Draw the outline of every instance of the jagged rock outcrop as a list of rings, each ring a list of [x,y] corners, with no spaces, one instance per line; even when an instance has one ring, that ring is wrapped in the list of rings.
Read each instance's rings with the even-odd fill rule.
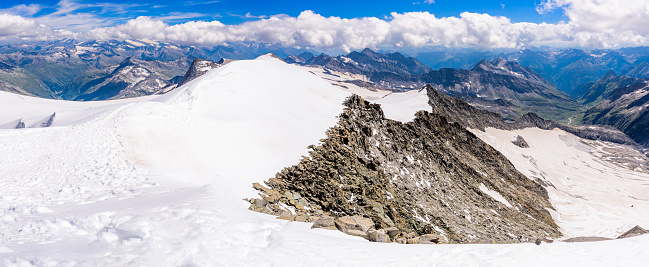
[[[529,144],[524,140],[524,138],[519,135],[517,135],[515,139],[515,140],[512,141],[512,143],[519,147],[524,148],[529,148]]]
[[[624,233],[618,237],[617,238],[619,239],[633,237],[646,234],[649,234],[649,231],[637,225],[636,226]]]
[[[255,183],[263,198],[250,200],[252,210],[275,214],[289,213],[306,218],[310,216],[332,216],[337,229],[356,229],[355,234],[371,239],[384,240],[386,233],[392,242],[405,243],[501,243],[532,242],[538,238],[551,239],[561,235],[547,209],[552,209],[545,189],[517,171],[508,159],[457,123],[451,123],[442,116],[424,111],[418,112],[414,120],[405,124],[385,118],[379,105],[370,103],[354,95],[345,101],[345,109],[338,124],[330,129],[320,145],[310,147],[310,157],[305,157],[296,165],[284,169],[266,182],[268,188]],[[370,218],[374,227],[360,226],[359,218]],[[354,227],[341,227],[341,221],[350,226],[353,218]],[[331,223],[322,223],[327,228]]]
[[[450,121],[458,123],[466,128],[478,129],[484,131],[486,127],[491,127],[499,129],[508,130],[521,129],[531,127],[537,127],[545,130],[560,129],[585,139],[606,141],[634,146],[639,146],[633,140],[623,133],[613,127],[598,125],[582,125],[576,126],[563,124],[550,120],[546,120],[533,113],[528,113],[522,116],[513,122],[505,122],[499,114],[492,112],[478,109],[459,99],[444,94],[427,84],[426,88],[429,98],[429,104],[432,108],[432,112],[439,114],[449,119]]]
[[[217,62],[214,62],[198,58],[193,61],[188,70],[178,83],[178,87],[183,85],[201,76],[210,70],[217,68],[233,61],[233,60],[223,58]]]

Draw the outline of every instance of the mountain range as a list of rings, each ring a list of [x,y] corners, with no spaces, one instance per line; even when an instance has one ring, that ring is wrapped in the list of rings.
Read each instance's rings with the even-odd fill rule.
[[[47,98],[74,100],[96,100],[125,97],[164,92],[173,84],[177,84],[179,80],[187,71],[192,61],[197,58],[215,61],[225,58],[232,59],[242,59],[254,57],[270,52],[285,56],[302,50],[272,45],[251,43],[205,48],[172,44],[147,40],[103,41],[79,41],[68,39],[50,42],[0,45],[0,90]]]
[[[366,49],[361,52],[353,52],[345,56],[331,57],[323,54],[306,59],[301,56],[288,56],[285,61],[306,66],[318,66],[330,72],[360,75],[356,83],[371,82],[366,86],[382,88],[386,90],[399,91],[417,89],[427,84],[432,85],[445,93],[462,99],[472,104],[501,114],[507,118],[513,120],[528,112],[535,112],[552,119],[564,120],[577,114],[581,105],[564,93],[560,91],[551,83],[530,68],[524,67],[517,63],[498,58],[491,61],[482,60],[473,66],[470,70],[446,68],[435,70],[425,67],[415,59],[395,54],[382,54]],[[400,71],[395,71],[393,67],[385,67],[388,63],[392,66],[400,66]]]
[[[447,67],[468,69],[481,59],[492,60],[498,58],[503,58],[509,61],[515,61],[524,66],[531,68],[553,84],[560,90],[578,99],[579,90],[575,90],[585,84],[596,81],[611,70],[618,74],[638,78],[649,77],[649,47],[636,47],[634,48],[624,48],[612,50],[598,50],[586,51],[578,49],[567,49],[563,50],[546,48],[540,48],[526,49],[521,51],[503,52],[493,51],[489,52],[481,51],[457,51],[449,50],[434,52],[424,52],[418,54],[414,57],[432,68],[442,68]]]
[[[598,139],[586,139],[561,129],[558,124],[527,113],[514,123],[503,121],[499,114],[481,110],[430,86],[376,97],[378,91],[354,87],[357,95],[310,72],[316,68],[286,63],[271,54],[251,60],[238,60],[221,64],[195,60],[183,80],[191,80],[161,95],[102,101],[64,101],[0,92],[0,185],[2,229],[0,236],[0,265],[53,265],[112,266],[135,265],[285,265],[386,265],[467,264],[505,265],[515,263],[550,266],[571,265],[633,265],[646,259],[649,236],[629,236],[644,234],[649,215],[647,158],[632,146]],[[515,68],[489,62],[494,69],[474,71],[504,72]],[[619,240],[572,244],[566,242],[615,239]]]

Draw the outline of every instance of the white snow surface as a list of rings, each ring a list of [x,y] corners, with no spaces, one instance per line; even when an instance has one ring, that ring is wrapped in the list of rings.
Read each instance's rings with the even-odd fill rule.
[[[307,145],[318,143],[327,129],[335,124],[348,94],[310,73],[268,56],[253,60],[232,62],[162,96],[120,101],[77,103],[20,97],[24,102],[1,106],[0,120],[11,122],[24,118],[68,111],[72,115],[48,128],[0,130],[0,266],[364,266],[408,266],[423,265],[456,266],[549,266],[560,265],[583,266],[610,265],[639,266],[649,261],[649,236],[592,243],[572,243],[489,245],[408,245],[373,243],[335,231],[310,228],[310,224],[278,220],[271,216],[249,211],[243,198],[256,196],[251,183],[266,180],[286,166],[297,163],[307,152]],[[1,104],[12,104],[16,96],[2,93],[0,97]],[[560,221],[567,228],[582,215],[576,214]],[[397,95],[385,105],[411,104]],[[524,136],[530,145],[536,145],[535,141]],[[404,109],[400,112],[414,114],[413,110]]]
[[[490,189],[483,184],[481,183],[479,187],[480,190],[494,199],[502,203],[508,207],[510,208],[514,207],[501,195],[496,191]]]
[[[551,131],[534,128],[513,131],[509,131],[487,128],[485,132],[473,129],[472,132],[506,156],[521,173],[531,178],[537,178],[551,183],[553,186],[546,187],[552,203],[556,210],[553,214],[565,237],[594,236],[615,238],[638,224],[645,229],[649,228],[649,175],[618,166],[593,155],[593,153],[602,147],[616,145],[611,143],[589,142],[598,145],[594,147],[581,142],[578,137],[558,129]],[[525,139],[531,148],[520,148],[511,142],[518,134]]]

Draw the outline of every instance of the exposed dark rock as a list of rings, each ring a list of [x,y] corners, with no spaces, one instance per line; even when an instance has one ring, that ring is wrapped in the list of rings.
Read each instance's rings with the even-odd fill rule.
[[[616,238],[620,239],[625,238],[638,236],[640,235],[649,234],[649,231],[648,231],[641,227],[637,225],[625,233]]]
[[[405,124],[385,118],[379,105],[371,104],[357,96],[353,96],[345,101],[346,110],[341,114],[339,124],[327,131],[327,136],[319,146],[310,146],[310,157],[303,158],[299,164],[284,169],[266,183],[269,188],[257,184],[253,185],[269,203],[266,207],[251,205],[251,210],[277,214],[288,211],[280,206],[291,206],[296,215],[334,216],[337,228],[352,234],[369,238],[370,229],[384,229],[391,241],[401,243],[422,243],[421,235],[431,234],[442,237],[437,243],[504,243],[531,242],[539,238],[555,238],[561,236],[547,209],[552,209],[547,193],[542,186],[522,175],[504,156],[457,123],[450,123],[445,117],[423,111],[418,112],[414,120]],[[481,187],[499,193],[508,203],[502,203],[489,196]],[[434,238],[427,238],[425,242],[433,242]],[[358,221],[367,220],[364,225]]]
[[[459,99],[444,94],[429,85],[426,86],[429,98],[429,104],[432,108],[432,112],[439,114],[447,118],[452,122],[456,122],[467,128],[477,129],[483,131],[488,127],[506,130],[511,130],[535,127],[546,130],[550,130],[557,128],[573,134],[585,139],[606,141],[633,146],[639,146],[633,140],[623,133],[609,126],[593,125],[584,125],[576,126],[563,124],[550,120],[546,120],[533,113],[528,113],[522,116],[515,121],[510,123],[504,121],[500,115],[496,113],[478,109]]]
[[[608,99],[586,111],[582,122],[587,123],[609,125],[618,129],[625,133],[636,142],[646,147],[649,147],[649,82],[641,82],[632,85],[616,89]]]
[[[207,60],[196,58],[190,66],[188,70],[178,83],[178,86],[181,86],[201,76],[210,70],[217,68],[233,61],[233,60],[223,58],[217,62],[214,62]]]
[[[522,148],[529,148],[529,144],[519,135],[517,135],[515,139],[515,140],[512,141],[513,144]]]

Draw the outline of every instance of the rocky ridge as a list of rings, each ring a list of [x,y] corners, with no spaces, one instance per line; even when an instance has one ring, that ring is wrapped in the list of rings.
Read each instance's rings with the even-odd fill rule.
[[[266,186],[257,183],[253,186],[260,191],[261,198],[250,200],[252,210],[277,215],[281,218],[302,221],[315,221],[314,227],[336,229],[374,241],[408,243],[502,243],[533,242],[538,239],[554,239],[561,235],[547,209],[552,209],[546,190],[540,185],[519,173],[505,157],[457,123],[451,123],[441,115],[419,111],[413,121],[404,123],[386,119],[379,105],[370,103],[354,95],[344,102],[346,107],[337,126],[330,129],[320,145],[310,147],[310,157],[305,157],[296,165],[284,169],[266,182]]]
[[[449,121],[456,122],[466,128],[477,129],[483,131],[486,127],[490,127],[505,130],[513,130],[531,127],[537,127],[545,130],[560,129],[585,139],[607,141],[615,143],[635,146],[639,145],[626,135],[613,127],[598,125],[582,125],[576,126],[563,124],[550,120],[546,120],[533,113],[528,113],[522,116],[515,121],[511,122],[507,122],[503,120],[500,114],[476,108],[461,100],[444,94],[431,86],[427,84],[426,89],[428,93],[429,100],[429,104],[432,108],[432,112],[439,114],[449,119]]]
[[[234,60],[226,59],[222,58],[222,59],[216,62],[211,61],[198,58],[193,61],[188,70],[178,83],[178,87],[183,85],[201,76],[210,70],[214,69],[229,63]]]

